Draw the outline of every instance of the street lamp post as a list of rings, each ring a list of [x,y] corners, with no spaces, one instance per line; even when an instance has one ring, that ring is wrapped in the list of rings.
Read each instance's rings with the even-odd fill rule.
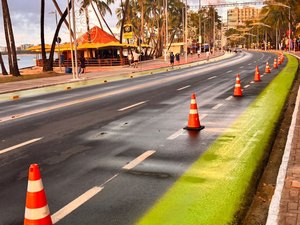
[[[58,60],[60,72],[61,72],[61,67],[60,52],[60,44],[57,40],[58,50]],[[58,23],[57,15],[57,11],[56,10],[54,11],[49,12],[49,14],[54,14],[55,15],[56,27]]]
[[[187,63],[187,55],[188,57],[187,51],[188,47],[187,49],[187,42],[188,36],[187,38],[188,34],[187,23],[188,22],[187,17],[188,19],[187,12],[187,8],[188,10],[187,5],[187,0],[184,2],[186,3],[185,6],[185,60]]]

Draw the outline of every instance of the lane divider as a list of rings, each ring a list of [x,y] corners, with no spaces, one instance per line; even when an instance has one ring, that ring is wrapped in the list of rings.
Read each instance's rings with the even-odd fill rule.
[[[2,154],[16,149],[27,145],[31,144],[40,140],[44,138],[42,137],[38,138],[37,138],[24,142],[11,147],[6,148],[2,150],[0,150],[0,154]]]
[[[123,167],[123,169],[128,170],[132,169],[142,162],[147,158],[149,157],[157,151],[154,150],[149,150],[147,151],[132,161],[128,163],[128,164]]]
[[[105,185],[111,181],[119,175],[119,173],[117,173],[109,179],[100,185],[99,186],[95,186],[84,193],[59,210],[51,216],[51,217],[53,224],[57,223],[58,222],[65,217],[70,214],[75,210],[92,198],[97,194],[103,190]],[[126,165],[122,167],[122,169],[127,170],[133,169],[135,167],[156,152],[155,150],[148,150],[130,162]]]
[[[250,87],[250,85],[245,85],[244,88],[246,88]]]
[[[118,110],[120,113],[120,111],[124,111],[135,107],[146,103],[147,102],[149,101],[147,100],[148,101],[143,101],[138,103],[125,107]]]
[[[224,105],[221,103],[218,104],[211,109],[215,110],[221,107],[222,106]]]
[[[234,96],[230,96],[228,97],[224,100],[228,101],[232,99],[233,97]]]
[[[214,76],[207,79],[208,80],[209,80],[217,78],[217,76]]]
[[[76,209],[82,205],[97,194],[104,189],[103,188],[103,187],[96,186],[87,191],[71,202],[55,213],[51,216],[51,218],[54,225],[56,223],[68,215]]]
[[[180,91],[190,87],[192,85],[189,85],[185,86],[181,88],[177,89],[177,91]]]

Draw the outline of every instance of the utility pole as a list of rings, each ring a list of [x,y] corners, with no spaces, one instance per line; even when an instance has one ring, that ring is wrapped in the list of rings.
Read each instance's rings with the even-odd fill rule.
[[[187,13],[187,8],[188,10],[187,5],[187,0],[186,0],[185,5],[185,59],[186,63],[188,61],[187,58],[188,54],[187,51],[188,48],[187,47],[187,41],[188,37],[186,36],[188,36],[187,23],[188,22],[187,19],[188,18]]]
[[[201,0],[199,0],[199,14],[198,12],[199,16],[199,48],[201,52],[202,37],[201,34]]]
[[[78,76],[78,63],[77,59],[78,61],[77,52],[77,44],[76,29],[76,24],[75,11],[74,7],[75,8],[74,0],[72,0],[72,9],[73,23],[74,39],[75,59],[75,75],[76,79],[80,78]]]

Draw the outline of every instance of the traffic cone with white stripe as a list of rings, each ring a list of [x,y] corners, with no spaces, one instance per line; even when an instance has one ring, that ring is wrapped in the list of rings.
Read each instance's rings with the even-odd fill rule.
[[[278,66],[276,58],[275,57],[273,67],[274,69],[278,69]],[[278,61],[279,61],[279,60],[278,59]]]
[[[282,63],[282,57],[280,56],[278,56],[278,65],[281,65]]]
[[[258,66],[256,66],[256,68],[254,78],[255,83],[256,82],[260,82],[261,81],[260,74]]]
[[[266,64],[265,73],[271,73],[271,70],[269,65],[267,61]]]
[[[239,73],[236,77],[236,82],[234,92],[234,97],[239,97],[243,96],[241,85],[240,81],[240,77]]]
[[[199,118],[198,110],[196,100],[196,95],[194,94],[193,93],[191,97],[190,112],[189,114],[188,125],[183,129],[195,131],[199,131],[205,128],[205,126],[201,126]]]
[[[26,198],[26,203],[24,221],[24,225],[53,225],[50,214],[46,197],[41,178],[40,171],[38,164],[31,164],[29,168],[28,179],[27,193]]]

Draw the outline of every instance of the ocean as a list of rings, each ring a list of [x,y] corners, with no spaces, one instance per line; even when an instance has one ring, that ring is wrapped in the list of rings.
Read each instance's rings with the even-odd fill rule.
[[[17,54],[18,64],[19,69],[35,66],[36,64],[35,59],[36,61],[37,54],[19,54],[18,56]],[[8,60],[8,56],[6,55],[2,55],[3,60],[6,68],[7,72],[9,72]],[[1,68],[0,66],[0,71],[2,74]],[[38,56],[41,58],[41,55]],[[56,55],[55,53],[55,57],[57,57]],[[48,53],[47,56],[48,58]]]

